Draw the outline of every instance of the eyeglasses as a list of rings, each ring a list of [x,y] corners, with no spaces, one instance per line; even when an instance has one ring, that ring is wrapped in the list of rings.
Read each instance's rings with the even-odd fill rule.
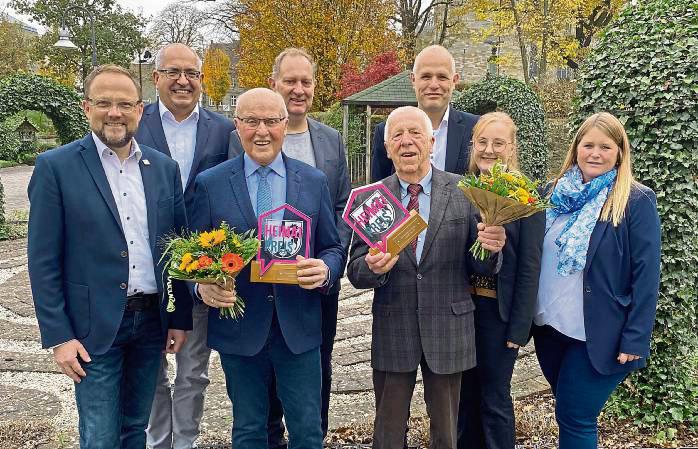
[[[93,99],[87,98],[86,100],[95,107],[98,111],[103,112],[107,112],[111,110],[115,105],[121,113],[127,114],[134,111],[137,105],[141,103],[141,100],[133,102],[125,101],[117,102],[115,103],[111,101],[103,99]]]
[[[494,152],[501,152],[505,150],[508,144],[509,145],[513,143],[498,139],[495,139],[491,142],[486,139],[479,139],[473,142],[473,146],[476,150],[481,151],[485,151],[490,144],[491,144],[492,148]]]
[[[236,116],[235,118],[239,120],[247,127],[251,129],[255,129],[259,127],[260,123],[264,123],[267,128],[274,128],[280,125],[287,118],[285,117],[256,118],[254,117],[242,117]]]
[[[183,71],[178,69],[158,69],[157,71],[164,74],[168,79],[173,80],[179,80],[183,73],[188,80],[199,80],[201,76],[201,72],[193,70],[187,70]]]

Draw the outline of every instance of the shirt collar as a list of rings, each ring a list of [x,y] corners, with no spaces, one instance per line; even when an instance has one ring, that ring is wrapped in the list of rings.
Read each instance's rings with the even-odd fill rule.
[[[431,165],[429,171],[418,183],[422,186],[422,192],[426,195],[430,197],[431,193],[433,171]],[[401,198],[405,198],[408,193],[408,188],[409,184],[398,177],[400,185]]]
[[[103,158],[107,150],[113,152],[107,145],[103,143],[99,137],[92,131],[92,136],[97,148],[98,154]],[[142,151],[137,143],[135,139],[131,139],[131,145],[129,153],[127,159],[135,155],[136,161],[139,162],[142,156]]]
[[[198,102],[195,106],[190,115],[181,122],[177,122],[177,121],[172,113],[162,101],[158,100],[159,107],[159,111],[161,119],[162,120],[166,118],[177,123],[183,123],[189,120],[198,121],[199,113],[199,109]]]
[[[286,168],[282,156],[282,152],[279,152],[275,159],[268,165],[276,174],[283,178],[285,177],[286,173]],[[244,153],[243,158],[245,177],[247,178],[253,174],[261,165],[259,164],[250,157],[249,157],[247,153]]]
[[[446,110],[438,128],[434,130],[434,133],[436,133],[443,129],[447,128],[450,114],[450,105],[448,105]]]

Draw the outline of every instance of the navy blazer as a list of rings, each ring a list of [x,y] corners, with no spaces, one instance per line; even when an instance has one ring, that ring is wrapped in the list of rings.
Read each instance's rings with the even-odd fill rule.
[[[307,118],[308,126],[317,168],[326,175],[332,203],[334,205],[335,219],[341,243],[346,253],[348,252],[353,230],[342,220],[342,215],[351,190],[351,183],[348,175],[346,155],[341,136],[338,131],[311,118]],[[231,160],[244,152],[237,130],[231,132],[228,156]],[[327,292],[330,294],[337,293],[341,287],[339,281]]]
[[[637,182],[632,189],[624,218],[616,228],[608,221],[598,221],[591,236],[583,278],[584,316],[587,349],[592,365],[600,374],[611,374],[627,372],[646,366],[650,343],[655,317],[660,278],[660,249],[661,232],[655,192]],[[616,360],[620,352],[642,356],[639,360],[622,365]]]
[[[506,236],[506,242],[502,251],[503,257],[501,269],[497,277],[497,299],[500,318],[507,324],[507,340],[522,346],[527,343],[536,307],[544,236],[545,232],[545,212],[539,212],[531,216],[504,225]]]
[[[226,160],[230,133],[234,129],[232,122],[223,116],[200,107],[197,129],[195,152],[189,177],[184,189],[184,199],[188,211],[193,206],[194,186],[194,180],[199,173]],[[143,115],[136,136],[137,142],[147,145],[171,157],[171,155],[163,129],[159,109],[159,103],[156,102],[145,106]]]
[[[451,107],[449,114],[447,133],[447,140],[446,157],[444,171],[460,175],[466,172],[469,159],[472,129],[481,116],[459,111]],[[371,179],[373,183],[388,177],[395,171],[392,161],[388,158],[384,142],[384,134],[385,122],[380,122],[375,129],[372,144],[371,167]]]
[[[43,348],[51,347],[77,338],[90,354],[103,354],[111,347],[120,325],[126,304],[129,270],[127,252],[129,248],[123,232],[117,208],[92,135],[88,134],[86,138],[38,155],[28,189],[31,205],[29,218],[28,247],[29,276]],[[176,163],[155,150],[141,144],[142,156],[139,164],[146,198],[148,230],[158,289],[161,295],[161,322],[163,326],[163,349],[167,328],[190,330],[192,326],[191,303],[188,294],[177,294],[177,310],[170,314],[165,311],[167,302],[163,292],[163,264],[158,265],[162,250],[159,240],[166,235],[187,226],[179,169]],[[177,283],[176,293],[183,291],[184,286]]]
[[[246,301],[245,315],[238,320],[220,319],[218,309],[211,308],[209,312],[208,333],[208,346],[222,353],[244,356],[252,356],[260,352],[267,340],[275,307],[282,334],[289,349],[296,355],[320,346],[321,340],[321,297],[319,289],[306,290],[294,285],[259,283],[250,283],[250,269],[249,265],[236,277],[236,292]],[[311,217],[311,234],[310,257],[322,259],[330,269],[330,284],[337,281],[344,267],[345,255],[336,229],[334,213],[326,178],[322,172],[302,162],[283,156],[287,172],[286,203]],[[249,196],[241,155],[204,172],[197,177],[191,226],[192,230],[205,231],[218,227],[224,220],[238,233],[257,228],[257,220]]]

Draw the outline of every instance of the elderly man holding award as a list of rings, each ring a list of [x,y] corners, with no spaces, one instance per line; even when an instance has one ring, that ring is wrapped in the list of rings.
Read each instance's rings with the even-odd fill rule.
[[[374,288],[371,358],[376,405],[373,447],[377,449],[402,449],[411,399],[419,365],[422,371],[425,399],[430,420],[430,448],[455,448],[461,373],[476,365],[473,315],[474,305],[470,296],[469,273],[495,274],[501,264],[501,252],[506,240],[504,227],[477,224],[476,210],[457,187],[459,177],[431,167],[430,156],[434,141],[430,119],[424,112],[413,106],[395,109],[388,117],[384,137],[388,154],[397,172],[381,182],[363,189],[376,188],[365,200],[353,194],[344,215],[356,233],[350,253],[348,278],[356,288]],[[414,209],[427,225],[426,229],[416,223],[411,235],[419,234],[398,254],[391,254],[389,248],[401,248],[390,237],[402,232],[401,226],[394,230],[393,223],[406,215],[414,216]],[[483,261],[475,260],[469,250],[476,240],[492,254]],[[387,231],[389,237],[376,240]]]
[[[284,98],[268,89],[257,88],[244,93],[238,100],[235,122],[245,153],[200,174],[196,179],[196,187],[190,228],[196,231],[208,231],[226,223],[238,233],[257,228],[261,244],[257,258],[236,277],[234,292],[212,284],[198,284],[198,292],[204,304],[209,305],[208,345],[219,352],[228,394],[233,404],[233,446],[237,449],[267,448],[268,392],[273,373],[276,378],[277,392],[283,407],[289,435],[289,447],[321,449],[323,440],[321,425],[321,375],[320,360],[321,328],[321,292],[338,280],[345,261],[345,254],[337,233],[334,208],[325,176],[321,171],[280,153],[288,121]],[[236,301],[236,294],[245,300],[244,316],[235,320],[220,318],[218,308],[228,307]]]

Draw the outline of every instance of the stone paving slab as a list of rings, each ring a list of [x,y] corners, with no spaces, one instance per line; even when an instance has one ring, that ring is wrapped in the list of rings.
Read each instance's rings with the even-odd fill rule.
[[[27,192],[27,187],[34,167],[30,166],[16,166],[7,168],[0,169],[0,181],[2,182],[4,190],[5,212],[9,213],[15,210],[29,210],[29,202]]]
[[[29,280],[28,270],[22,270],[21,272],[13,276],[2,284],[3,293],[0,305],[5,308],[22,317],[34,317],[35,315]]]
[[[41,418],[54,417],[60,412],[61,405],[57,397],[49,393],[38,390],[5,385],[0,384],[0,395],[3,399],[0,403],[0,416],[5,420],[24,420]]]
[[[61,373],[53,358],[52,353],[39,354],[4,351],[0,351],[0,371],[14,372],[28,372],[51,373]]]
[[[0,340],[8,340],[28,342],[39,342],[39,331],[37,326],[14,323],[10,321],[0,320]]]

